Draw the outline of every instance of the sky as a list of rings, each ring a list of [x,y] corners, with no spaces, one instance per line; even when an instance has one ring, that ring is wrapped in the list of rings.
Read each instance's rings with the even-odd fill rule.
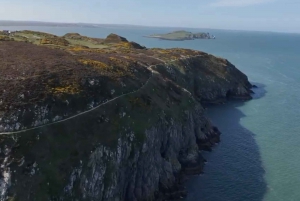
[[[1,4],[0,9],[0,20],[44,21],[51,22],[77,22],[104,24],[125,24],[151,26],[176,27],[207,28],[242,30],[268,31],[285,32],[293,32],[300,33],[300,0],[191,0],[187,1],[179,0],[25,0],[0,0]]]

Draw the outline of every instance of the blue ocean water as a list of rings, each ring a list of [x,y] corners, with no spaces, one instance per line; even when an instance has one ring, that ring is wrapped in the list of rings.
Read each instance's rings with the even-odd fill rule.
[[[188,194],[187,201],[284,201],[300,201],[300,81],[300,34],[287,34],[279,33],[192,29],[185,29],[192,32],[207,31],[217,36],[217,40],[169,41],[162,41],[141,36],[156,33],[162,33],[177,30],[172,28],[103,26],[98,28],[68,27],[0,27],[0,29],[20,30],[27,29],[44,31],[60,35],[70,32],[75,32],[94,37],[105,37],[110,33],[115,33],[137,42],[148,47],[160,47],[164,48],[177,47],[194,49],[203,51],[226,58],[235,65],[248,76],[251,82],[259,86],[253,100],[246,102],[233,102],[223,105],[209,108],[207,114],[213,122],[222,132],[222,142],[214,148],[212,153],[203,153],[208,162],[205,167],[203,175],[194,176],[187,182]]]

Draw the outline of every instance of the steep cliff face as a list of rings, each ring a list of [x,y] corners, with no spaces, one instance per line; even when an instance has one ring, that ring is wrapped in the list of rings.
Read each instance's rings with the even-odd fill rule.
[[[90,168],[79,176],[81,181],[80,190],[86,189],[88,191],[84,195],[90,200],[96,199],[109,200],[157,200],[160,198],[175,198],[180,196],[184,196],[185,192],[180,185],[180,178],[183,173],[188,173],[192,174],[201,173],[204,162],[199,153],[199,146],[202,146],[201,142],[208,138],[211,144],[218,142],[219,132],[211,126],[208,120],[203,117],[202,108],[198,106],[191,112],[186,111],[184,115],[185,118],[183,122],[178,122],[173,119],[161,118],[156,125],[150,128],[145,131],[145,140],[140,147],[134,145],[129,136],[127,139],[119,139],[117,149],[117,151],[104,149],[105,147],[99,147],[92,155],[89,162]],[[106,186],[106,176],[108,170],[111,174],[109,179],[110,185]],[[110,172],[113,166],[115,171]]]
[[[246,76],[226,60],[202,52],[179,49],[164,50],[156,49],[123,49],[117,54],[114,45],[111,53],[97,50],[67,48],[67,50],[41,49],[46,47],[32,46],[31,51],[47,50],[48,57],[54,55],[51,63],[43,63],[31,73],[30,68],[26,68],[30,61],[14,70],[29,73],[27,78],[14,78],[14,82],[27,86],[40,85],[42,89],[31,87],[29,94],[19,85],[13,87],[5,82],[11,74],[4,74],[13,61],[8,59],[1,69],[4,73],[0,85],[14,90],[3,93],[1,97],[0,126],[1,124],[0,149],[1,174],[0,183],[0,200],[115,200],[159,200],[175,198],[186,195],[182,185],[182,177],[186,174],[201,173],[205,161],[201,156],[201,150],[208,150],[220,140],[220,133],[204,115],[202,104],[223,102],[230,98],[250,99],[251,86]],[[60,63],[68,73],[62,74],[48,70],[58,66],[53,64],[58,53],[66,62]],[[41,98],[31,99],[32,93]],[[0,47],[7,46],[9,42],[4,42]],[[49,88],[49,82],[51,90],[40,91]],[[44,70],[50,72],[45,76]],[[19,56],[28,52],[22,51]],[[39,61],[44,62],[41,56]]]

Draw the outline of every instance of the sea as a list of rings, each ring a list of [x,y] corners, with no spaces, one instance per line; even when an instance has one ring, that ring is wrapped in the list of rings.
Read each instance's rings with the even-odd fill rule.
[[[227,59],[248,76],[249,80],[259,87],[254,90],[253,100],[245,102],[239,101],[232,101],[222,105],[211,107],[207,110],[207,115],[222,133],[221,143],[214,147],[212,152],[203,152],[204,156],[208,161],[204,169],[204,174],[193,176],[186,183],[188,194],[186,201],[300,201],[300,34],[284,33],[240,31],[204,29],[191,29],[185,28],[185,30],[194,32],[205,31],[217,36],[215,40],[167,41],[142,37],[156,33],[165,33],[177,30],[180,28],[164,28],[104,25],[95,28],[81,27],[47,27],[40,26],[0,27],[0,29],[17,30],[29,29],[47,32],[59,35],[63,35],[70,32],[74,32],[93,37],[105,37],[112,32],[125,37],[129,40],[137,42],[147,47],[172,48],[176,47],[200,50]]]

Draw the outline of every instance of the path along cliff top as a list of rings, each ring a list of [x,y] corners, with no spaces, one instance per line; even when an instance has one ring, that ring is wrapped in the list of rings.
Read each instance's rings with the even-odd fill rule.
[[[188,57],[203,57],[202,65],[217,66],[208,70],[204,68],[202,73],[209,75],[213,74],[222,77],[227,76],[221,72],[226,70],[226,66],[233,66],[227,60],[215,57],[206,53],[194,50],[173,48],[174,49],[147,48],[134,42],[130,42],[125,38],[112,33],[104,39],[87,37],[76,33],[69,33],[61,37],[46,33],[26,30],[9,33],[0,32],[0,110],[0,121],[19,122],[18,119],[32,119],[32,116],[25,117],[25,110],[30,111],[37,107],[51,109],[51,105],[56,105],[53,114],[58,114],[59,118],[54,115],[52,122],[89,109],[88,104],[91,108],[108,100],[138,89],[149,79],[151,72],[147,67],[163,65],[174,60],[180,61]],[[32,127],[48,123],[46,122],[23,122],[22,124]],[[0,128],[0,132],[6,131],[19,130],[18,122],[11,128]],[[186,64],[182,63],[179,70],[182,74],[186,73]],[[31,115],[40,115],[43,120],[42,108],[40,109],[40,113]],[[72,108],[72,112],[65,110],[66,106]],[[59,113],[64,110],[64,114]],[[5,118],[9,116],[9,120]]]

